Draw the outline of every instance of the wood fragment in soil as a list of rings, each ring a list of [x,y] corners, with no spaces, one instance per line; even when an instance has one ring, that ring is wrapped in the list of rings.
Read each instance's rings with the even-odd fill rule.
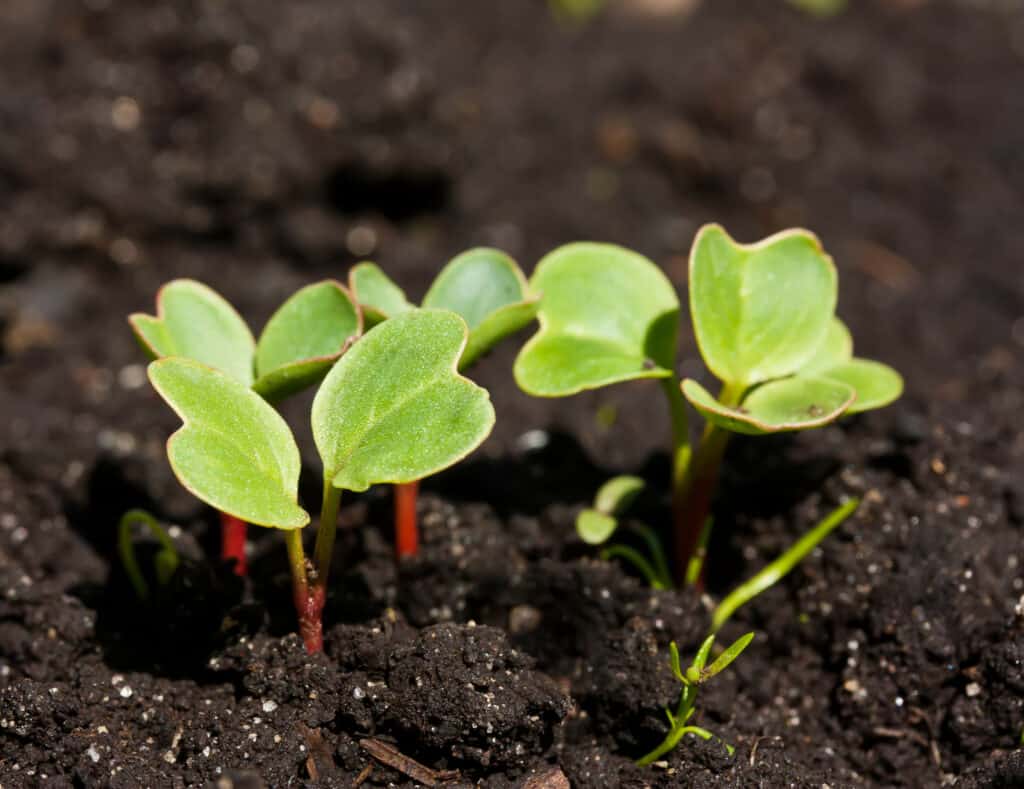
[[[553,767],[540,773],[530,776],[522,785],[521,789],[570,789],[570,782],[561,769],[557,767]]]
[[[360,741],[360,746],[381,763],[429,787],[435,787],[453,780],[458,777],[458,771],[452,770],[436,771],[406,756],[391,744],[371,738],[367,738]]]
[[[373,771],[374,767],[373,763],[371,762],[364,767],[357,776],[353,784],[353,789],[357,789],[369,778]]]

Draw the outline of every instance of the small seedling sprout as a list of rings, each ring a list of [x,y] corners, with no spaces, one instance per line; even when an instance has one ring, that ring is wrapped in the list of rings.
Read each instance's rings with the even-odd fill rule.
[[[622,475],[611,479],[602,486],[596,494],[593,507],[582,510],[577,517],[576,523],[577,533],[584,542],[593,545],[603,545],[611,539],[619,527],[619,519],[646,484],[638,476]],[[634,521],[627,528],[639,536],[646,545],[649,557],[629,545],[615,544],[603,548],[600,555],[602,559],[620,558],[632,564],[654,589],[668,589],[674,586],[666,557],[656,532],[645,524]]]
[[[190,358],[222,371],[274,403],[317,383],[362,330],[362,316],[353,299],[338,282],[327,280],[304,287],[287,299],[269,319],[257,343],[245,321],[225,298],[209,287],[195,280],[177,279],[165,284],[157,294],[157,315],[131,314],[129,321],[138,340],[151,359],[174,357]],[[246,573],[246,523],[230,514],[222,512],[222,558],[235,561],[235,570],[240,576]]]
[[[342,490],[365,491],[371,484],[408,482],[439,471],[455,463],[478,446],[493,428],[494,414],[487,392],[459,374],[456,367],[469,335],[462,317],[445,310],[418,310],[386,321],[368,332],[336,362],[319,387],[312,406],[312,431],[324,468],[322,505],[313,558],[306,559],[301,531],[311,518],[298,502],[299,451],[291,431],[279,413],[244,382],[188,357],[167,357],[149,364],[148,375],[156,390],[180,416],[184,425],[170,437],[167,447],[171,467],[181,483],[200,500],[249,523],[282,530],[287,547],[300,633],[310,654],[322,650],[322,620]]]
[[[776,583],[784,577],[827,536],[855,512],[859,505],[859,499],[853,498],[840,505],[778,557],[723,598],[716,607],[712,616],[712,633],[717,633],[739,608]]]
[[[557,249],[541,260],[529,283],[541,295],[538,333],[526,343],[515,363],[515,379],[525,392],[540,397],[562,397],[620,382],[647,378],[658,380],[668,400],[673,430],[672,474],[675,576],[700,585],[700,546],[708,540],[710,510],[729,436],[736,432],[754,435],[817,428],[845,415],[888,405],[903,391],[900,375],[883,364],[853,357],[851,335],[834,314],[837,298],[836,269],[815,236],[804,230],[788,230],[751,245],[738,244],[717,224],[700,229],[691,250],[689,265],[690,310],[699,349],[709,370],[723,382],[717,398],[695,380],[678,381],[674,373],[680,306],[673,286],[656,265],[634,252],[609,244],[575,243]],[[687,402],[705,417],[705,429],[695,448],[691,441]]]
[[[143,510],[135,509],[125,512],[120,521],[118,531],[118,551],[127,576],[140,600],[147,601],[150,597],[150,590],[136,557],[133,536],[133,526],[139,524],[146,527],[157,540],[160,546],[154,557],[154,574],[159,585],[164,588],[169,582],[180,564],[180,559],[172,539],[153,516]]]
[[[715,641],[715,634],[709,635],[701,645],[692,663],[683,671],[678,648],[675,642],[670,643],[670,664],[673,674],[682,686],[680,698],[674,713],[669,707],[665,710],[670,726],[670,730],[660,745],[637,761],[638,766],[650,765],[675,748],[685,734],[693,734],[708,741],[715,735],[706,729],[688,723],[694,714],[699,688],[730,665],[746,648],[754,638],[754,633],[750,632],[739,638],[725,650],[708,667],[707,663]],[[726,747],[730,754],[735,750],[726,743]]]
[[[525,276],[514,260],[499,250],[487,248],[473,248],[455,257],[438,274],[423,300],[422,307],[428,309],[447,309],[460,315],[469,327],[469,338],[458,364],[459,372],[465,372],[482,356],[504,338],[527,325],[537,315],[537,298],[531,294]],[[369,326],[416,309],[399,287],[375,263],[363,262],[353,267],[349,274],[349,287],[361,306]],[[415,555],[418,551],[419,535],[416,513],[419,479],[395,487],[395,551],[399,558]]]

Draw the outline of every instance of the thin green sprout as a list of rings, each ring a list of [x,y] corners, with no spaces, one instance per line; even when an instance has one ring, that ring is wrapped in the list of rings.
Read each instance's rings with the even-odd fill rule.
[[[773,585],[786,575],[829,534],[849,517],[859,506],[860,500],[854,497],[838,507],[785,552],[750,579],[739,586],[727,595],[717,606],[712,617],[712,633],[716,633],[729,620],[736,610]]]
[[[140,600],[149,600],[150,590],[137,561],[132,534],[133,525],[140,524],[148,528],[161,546],[154,559],[154,567],[157,580],[161,587],[167,585],[180,563],[180,559],[174,544],[170,537],[153,516],[141,509],[133,509],[124,514],[119,523],[118,548],[121,560],[127,575]]]

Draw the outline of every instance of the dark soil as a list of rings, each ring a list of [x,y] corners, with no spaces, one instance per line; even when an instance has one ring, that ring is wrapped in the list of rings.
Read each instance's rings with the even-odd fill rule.
[[[587,27],[558,25],[540,0],[503,3],[293,0],[283,3],[4,0],[0,11],[0,787],[413,785],[414,781],[495,786],[1024,786],[1024,431],[1024,7],[1015,1],[863,0],[835,20],[812,20],[779,1],[697,0],[664,17],[650,0],[619,0]],[[422,555],[396,568],[391,557],[387,490],[346,501],[328,610],[325,654],[308,658],[294,635],[284,550],[277,535],[257,529],[246,582],[216,562],[216,519],[177,486],[162,452],[175,420],[150,391],[124,316],[150,307],[158,284],[174,276],[198,276],[226,294],[257,327],[293,288],[372,256],[418,297],[446,258],[474,243],[500,245],[530,267],[553,245],[584,237],[626,243],[658,261],[681,288],[694,229],[713,218],[747,241],[792,224],[815,229],[835,255],[843,284],[840,309],[864,353],[899,367],[909,388],[897,406],[808,435],[734,442],[718,504],[707,597],[649,590],[622,566],[600,562],[574,537],[573,515],[608,474],[629,469],[664,491],[667,418],[652,386],[633,384],[557,402],[528,399],[511,384],[512,341],[473,372],[491,391],[500,419],[492,440],[468,462],[424,484]],[[679,690],[668,669],[668,642],[691,655],[707,629],[709,606],[849,494],[863,497],[862,508],[785,580],[735,616],[724,638],[755,630],[753,646],[701,693],[696,720],[722,740],[685,739],[665,762],[642,770],[631,762],[659,742]],[[137,603],[115,557],[115,524],[134,505],[167,521],[187,561],[149,609]],[[308,396],[287,406],[304,446],[313,503],[317,462],[308,438]],[[653,493],[638,509],[651,523],[665,523],[665,498]],[[682,370],[701,373],[689,332],[684,332]]]

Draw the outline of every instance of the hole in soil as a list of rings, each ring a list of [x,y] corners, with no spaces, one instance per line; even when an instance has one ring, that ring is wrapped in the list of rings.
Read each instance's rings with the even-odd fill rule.
[[[342,214],[377,213],[394,222],[406,221],[420,216],[442,213],[450,203],[453,183],[448,174],[438,169],[409,167],[386,171],[371,169],[360,163],[353,162],[337,166],[326,178],[323,185],[324,199],[333,209]]]

